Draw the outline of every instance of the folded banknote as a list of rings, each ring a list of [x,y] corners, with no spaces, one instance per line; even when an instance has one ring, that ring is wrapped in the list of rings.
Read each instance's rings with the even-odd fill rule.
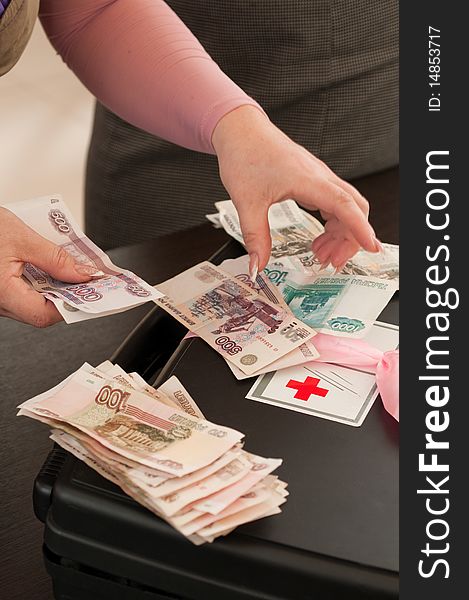
[[[92,267],[98,271],[98,275],[86,283],[73,284],[59,281],[31,263],[26,263],[23,275],[33,288],[53,302],[67,323],[71,323],[96,317],[108,315],[123,311],[148,301],[157,299],[159,295],[155,289],[132,272],[120,268],[113,264],[109,257],[84,234],[59,195],[53,195],[4,205],[4,206],[40,235],[67,251],[78,263]]]

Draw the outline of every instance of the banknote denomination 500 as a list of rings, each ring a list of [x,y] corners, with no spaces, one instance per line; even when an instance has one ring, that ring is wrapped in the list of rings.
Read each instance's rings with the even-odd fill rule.
[[[4,206],[22,220],[37,233],[67,251],[77,262],[97,269],[100,276],[87,283],[72,284],[59,281],[32,264],[26,263],[24,270],[24,276],[37,291],[43,294],[53,302],[67,322],[74,322],[82,319],[75,316],[76,311],[80,311],[84,318],[117,312],[157,298],[158,294],[155,289],[133,273],[122,269],[113,264],[109,257],[83,233],[59,195],[54,195],[6,205]]]
[[[288,311],[262,297],[253,289],[234,276],[227,273],[208,262],[204,262],[157,286],[158,291],[164,295],[155,302],[191,330],[205,340],[225,358],[233,363],[246,374],[250,374],[271,363],[307,341],[315,334],[314,330],[302,323]]]

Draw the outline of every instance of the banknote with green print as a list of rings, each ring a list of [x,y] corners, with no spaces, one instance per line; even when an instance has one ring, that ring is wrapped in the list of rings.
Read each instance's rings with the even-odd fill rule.
[[[398,288],[398,281],[352,275],[307,274],[291,269],[283,263],[269,263],[264,272],[272,283],[280,289],[285,301],[294,315],[304,323],[319,332],[337,336],[359,338],[364,337]]]

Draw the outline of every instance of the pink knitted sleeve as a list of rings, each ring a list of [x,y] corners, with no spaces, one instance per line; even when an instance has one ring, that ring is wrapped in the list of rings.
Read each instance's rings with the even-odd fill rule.
[[[136,126],[182,146],[204,152],[213,153],[211,137],[216,124],[225,114],[242,105],[260,106],[225,75],[171,8],[163,0],[41,0],[40,11],[41,22],[50,40],[63,59],[95,96],[105,105],[121,117]]]

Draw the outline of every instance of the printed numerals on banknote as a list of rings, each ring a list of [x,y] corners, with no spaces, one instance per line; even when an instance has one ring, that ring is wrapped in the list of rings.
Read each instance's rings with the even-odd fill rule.
[[[208,262],[204,262],[157,286],[158,291],[164,296],[155,301],[170,314],[203,339],[212,347],[246,374],[255,372],[308,341],[316,334],[310,327],[302,323],[280,305],[271,302],[234,276],[227,273]]]
[[[244,255],[238,258],[225,260],[220,266],[221,269],[237,278],[256,290],[260,295],[279,305],[288,310],[290,310],[286,304],[279,288],[269,281],[266,273],[259,273],[253,283],[250,279],[249,272],[249,259],[248,255]],[[233,364],[227,361],[229,367],[237,379],[244,379],[248,377],[253,377],[268,372],[311,361],[320,356],[314,345],[314,338],[302,344],[293,350],[266,366],[248,375],[244,373]]]
[[[397,280],[361,276],[334,274],[306,273],[290,269],[281,264],[268,264],[264,271],[270,282],[281,290],[284,300],[297,318],[318,332],[337,336],[361,338],[365,336],[398,288]]]
[[[97,269],[99,275],[87,283],[74,284],[58,281],[29,262],[25,265],[24,276],[33,288],[53,302],[66,322],[70,323],[120,312],[148,301],[157,299],[158,295],[154,288],[130,271],[121,269],[112,263],[108,256],[83,233],[60,196],[54,195],[6,205],[4,206],[40,235],[67,251],[77,262]]]
[[[247,452],[241,446],[242,433],[205,421],[199,407],[178,379],[174,375],[156,390],[150,386],[136,373],[127,373],[119,366],[107,361],[95,368],[87,364],[52,389],[22,404],[18,413],[48,424],[52,428],[51,439],[106,478],[122,488],[128,495],[173,526],[195,544],[210,542],[220,535],[225,535],[240,524],[278,513],[287,496],[286,485],[270,473],[281,465],[281,460],[260,457]]]

